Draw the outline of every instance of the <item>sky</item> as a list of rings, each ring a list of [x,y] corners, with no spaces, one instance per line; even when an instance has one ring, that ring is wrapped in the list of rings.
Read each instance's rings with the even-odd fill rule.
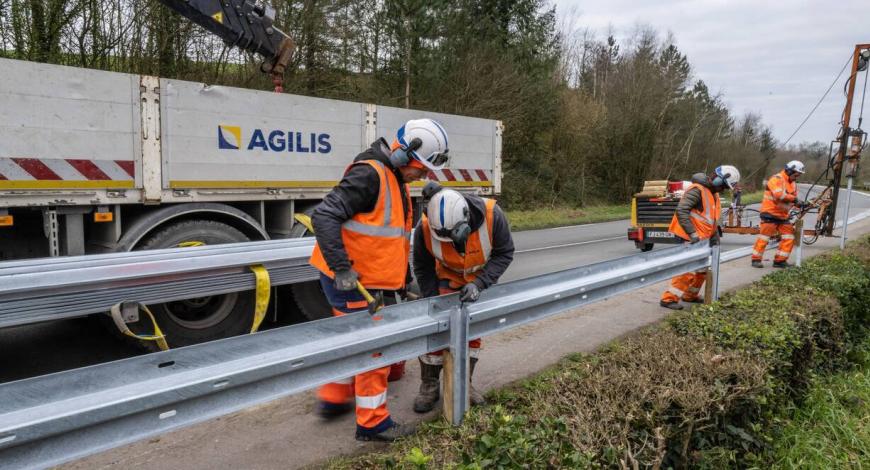
[[[771,126],[780,144],[791,135],[822,96],[853,53],[855,44],[870,44],[870,3],[866,0],[814,1],[779,0],[553,0],[562,23],[568,29],[589,28],[601,39],[611,30],[618,40],[627,39],[640,26],[651,26],[662,34],[672,33],[677,46],[688,58],[693,67],[694,78],[704,80],[712,93],[722,93],[725,102],[737,116],[749,111],[761,114],[765,124]],[[818,141],[827,142],[835,138],[845,101],[842,87],[851,69],[847,69],[818,109],[790,143]],[[857,84],[853,127],[856,123],[864,78],[862,73]],[[865,114],[870,121],[870,95]]]

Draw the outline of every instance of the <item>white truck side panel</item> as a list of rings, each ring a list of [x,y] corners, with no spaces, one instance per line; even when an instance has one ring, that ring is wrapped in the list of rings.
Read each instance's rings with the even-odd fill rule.
[[[500,136],[497,131],[500,123],[493,120],[412,110],[408,109],[383,106],[377,106],[377,134],[384,136],[392,136],[406,121],[425,117],[433,119],[442,124],[448,134],[450,161],[447,167],[448,172],[437,172],[433,175],[440,183],[451,186],[465,186],[482,188],[488,193],[495,184],[495,175],[493,174],[500,151]]]
[[[0,207],[76,204],[87,205],[213,201],[246,201],[321,198],[341,177],[347,165],[378,136],[392,140],[397,128],[409,119],[427,116],[441,121],[450,137],[451,165],[430,175],[448,185],[479,189],[487,194],[499,189],[501,139],[498,121],[236,88],[5,59],[0,59]]]
[[[264,188],[329,187],[339,180],[348,164],[366,145],[365,104],[298,96],[164,79],[161,83],[162,152],[164,161],[163,182],[165,188]]]
[[[77,68],[4,59],[0,59],[0,190],[132,188],[141,186],[139,155],[140,138],[138,100],[138,76]]]

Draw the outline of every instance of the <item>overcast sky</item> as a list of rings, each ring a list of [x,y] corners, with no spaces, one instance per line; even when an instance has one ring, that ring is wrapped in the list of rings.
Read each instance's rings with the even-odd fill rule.
[[[664,35],[669,31],[675,36],[677,46],[688,56],[696,78],[704,79],[713,93],[721,92],[732,111],[739,115],[747,111],[760,112],[781,143],[787,139],[822,95],[852,53],[855,43],[870,43],[870,2],[863,0],[822,1],[766,0],[553,0],[561,17],[575,19],[577,27],[589,27],[603,38],[611,27],[619,40],[630,36],[639,24],[652,26]],[[826,142],[835,138],[840,114],[845,103],[842,91],[848,69],[823,103],[791,143],[820,140]],[[863,77],[862,73],[855,93],[859,108]],[[870,96],[864,113],[870,121]],[[857,121],[857,108],[853,113],[853,127]]]

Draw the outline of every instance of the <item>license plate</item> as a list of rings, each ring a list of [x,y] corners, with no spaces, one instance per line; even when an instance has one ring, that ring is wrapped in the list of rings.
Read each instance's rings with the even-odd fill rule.
[[[674,234],[670,232],[656,231],[648,231],[645,233],[646,237],[653,238],[673,238]]]

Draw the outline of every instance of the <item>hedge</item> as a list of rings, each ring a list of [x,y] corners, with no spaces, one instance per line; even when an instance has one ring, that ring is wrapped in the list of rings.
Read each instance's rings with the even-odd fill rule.
[[[804,262],[803,267],[779,271],[714,303],[675,314],[663,323],[645,329],[594,354],[571,356],[539,375],[490,394],[490,405],[471,410],[462,426],[453,428],[440,419],[423,425],[416,435],[388,447],[385,451],[331,461],[332,468],[669,468],[765,467],[779,414],[805,397],[812,377],[848,367],[851,350],[865,339],[870,301],[870,236],[852,243],[846,252],[823,255]]]

